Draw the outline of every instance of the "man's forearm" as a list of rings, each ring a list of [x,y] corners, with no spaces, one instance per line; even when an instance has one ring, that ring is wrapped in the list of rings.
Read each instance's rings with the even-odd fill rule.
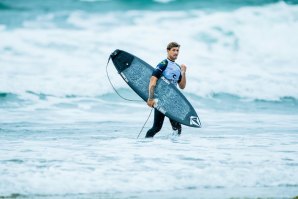
[[[155,86],[157,85],[150,85],[149,88],[149,95],[148,99],[154,99],[154,94]]]
[[[158,79],[154,76],[153,75],[150,79],[149,88],[149,92],[148,99],[154,99],[154,92],[156,85]]]
[[[181,82],[180,80],[179,87],[182,89],[184,89],[186,85],[186,75],[184,71],[182,74]]]

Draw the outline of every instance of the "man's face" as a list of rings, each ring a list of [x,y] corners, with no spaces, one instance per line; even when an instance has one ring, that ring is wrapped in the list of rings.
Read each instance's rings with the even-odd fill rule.
[[[179,52],[179,47],[174,47],[169,50],[167,50],[168,56],[169,59],[174,61],[175,60],[177,59]]]

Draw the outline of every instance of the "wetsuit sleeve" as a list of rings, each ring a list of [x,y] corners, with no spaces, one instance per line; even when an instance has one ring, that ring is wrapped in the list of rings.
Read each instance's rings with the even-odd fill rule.
[[[159,79],[162,75],[163,72],[166,68],[168,64],[168,62],[169,61],[165,60],[161,62],[160,62],[155,69],[152,74],[152,76],[154,76],[158,78]]]

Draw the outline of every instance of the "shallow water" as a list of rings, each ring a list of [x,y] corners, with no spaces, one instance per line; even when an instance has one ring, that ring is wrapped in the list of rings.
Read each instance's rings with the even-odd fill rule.
[[[68,122],[14,122],[8,121],[1,124],[1,153],[0,158],[1,196],[12,196],[13,192],[21,195],[17,197],[48,198],[150,198],[154,197],[165,198],[192,198],[193,194],[206,198],[232,198],[239,197],[289,198],[297,195],[298,137],[297,115],[248,113],[236,112],[229,113],[204,110],[201,114],[204,124],[203,129],[195,129],[184,126],[182,136],[178,137],[172,136],[169,122],[165,121],[164,129],[153,139],[136,138],[146,117],[149,110],[137,106],[127,119],[127,113],[132,107],[124,107],[125,111],[121,110],[110,117],[100,118],[96,121],[85,121],[84,114],[80,113],[80,121],[75,118]],[[103,113],[92,113],[95,117]],[[145,129],[150,126],[151,119]],[[144,131],[140,137],[144,137]]]

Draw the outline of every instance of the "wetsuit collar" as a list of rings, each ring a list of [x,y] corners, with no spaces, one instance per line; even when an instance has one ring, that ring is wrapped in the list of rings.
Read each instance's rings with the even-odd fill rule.
[[[172,62],[175,62],[175,60],[171,60],[171,59],[167,57],[168,60]]]

